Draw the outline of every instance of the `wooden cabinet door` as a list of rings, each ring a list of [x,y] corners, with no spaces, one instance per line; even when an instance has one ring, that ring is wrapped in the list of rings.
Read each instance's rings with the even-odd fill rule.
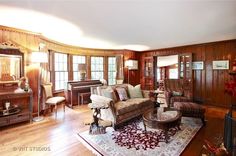
[[[179,79],[192,79],[192,54],[190,53],[186,53],[184,54],[179,54],[179,64],[178,62],[179,70]]]
[[[144,65],[143,74],[144,74],[143,76],[144,80],[143,87],[141,88],[149,90],[153,90],[155,86],[154,83],[154,59],[151,55],[151,57],[144,57],[143,61]]]

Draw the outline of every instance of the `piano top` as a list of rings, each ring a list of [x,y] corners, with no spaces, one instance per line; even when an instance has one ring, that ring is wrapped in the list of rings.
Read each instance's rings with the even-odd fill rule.
[[[68,81],[67,84],[67,90],[74,90],[88,88],[97,86],[101,86],[102,85],[101,81],[97,80],[86,80],[84,81]]]

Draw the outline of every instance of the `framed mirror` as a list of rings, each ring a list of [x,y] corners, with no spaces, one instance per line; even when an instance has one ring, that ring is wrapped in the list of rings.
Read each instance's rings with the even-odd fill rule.
[[[166,56],[157,56],[156,74],[157,81],[167,79],[178,79],[178,72],[179,74],[178,65],[178,55],[170,55]]]
[[[24,54],[22,53],[17,49],[0,49],[0,82],[13,81],[19,80],[24,74],[24,65],[23,67],[24,59]]]

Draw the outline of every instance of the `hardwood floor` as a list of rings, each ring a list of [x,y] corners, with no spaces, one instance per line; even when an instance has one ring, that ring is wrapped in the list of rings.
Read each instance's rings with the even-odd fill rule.
[[[63,113],[62,108],[58,109],[58,115],[56,120],[53,113],[46,116],[42,122],[36,123],[24,123],[12,126],[1,128],[0,133],[0,156],[12,156],[16,155],[21,156],[59,155],[79,155],[88,156],[93,155],[88,149],[79,142],[76,136],[78,132],[81,132],[86,130],[90,127],[83,124],[90,119],[92,115],[90,109],[87,108],[87,105],[82,105],[84,106],[75,107],[75,109],[66,108],[66,114]],[[216,137],[223,136],[223,118],[226,110],[224,110],[217,108],[207,108],[206,117],[207,121],[206,126],[201,129],[185,150],[182,155],[185,156],[199,156],[201,151],[204,139],[215,141]]]

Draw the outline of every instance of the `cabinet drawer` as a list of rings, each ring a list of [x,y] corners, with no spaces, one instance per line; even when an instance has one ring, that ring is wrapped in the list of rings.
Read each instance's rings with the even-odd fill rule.
[[[30,119],[30,114],[28,113],[24,113],[26,114],[20,114],[14,115],[9,118],[10,122],[10,124],[21,122],[25,121],[29,121]]]
[[[3,126],[5,126],[9,124],[9,118],[7,117],[1,117],[0,120],[0,127]]]

